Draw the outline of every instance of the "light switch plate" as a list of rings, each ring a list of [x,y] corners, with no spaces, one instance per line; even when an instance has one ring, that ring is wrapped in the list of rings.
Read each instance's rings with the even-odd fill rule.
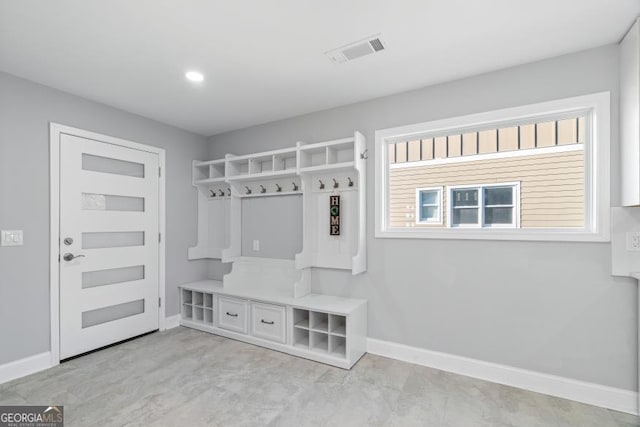
[[[2,230],[1,233],[0,246],[19,246],[23,245],[23,230]]]
[[[626,233],[626,247],[627,251],[640,251],[640,232],[638,231],[631,231]]]

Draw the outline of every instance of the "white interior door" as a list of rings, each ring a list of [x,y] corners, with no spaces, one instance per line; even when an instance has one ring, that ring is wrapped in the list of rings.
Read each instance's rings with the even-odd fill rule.
[[[159,155],[62,133],[60,140],[60,346],[60,359],[66,358],[141,334],[158,329],[159,279]]]

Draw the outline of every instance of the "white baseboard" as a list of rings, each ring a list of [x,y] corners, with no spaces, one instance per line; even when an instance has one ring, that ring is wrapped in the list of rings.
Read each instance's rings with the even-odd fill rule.
[[[367,338],[367,349],[369,353],[441,370],[523,389],[593,405],[636,415],[638,414],[638,393],[633,391],[621,389],[513,367],[415,347],[391,342]]]
[[[37,372],[50,368],[52,365],[51,352],[45,352],[31,356],[4,364],[0,366],[0,384]]]
[[[165,330],[168,330],[179,326],[180,319],[180,315],[178,314],[179,315],[169,316],[165,318]]]

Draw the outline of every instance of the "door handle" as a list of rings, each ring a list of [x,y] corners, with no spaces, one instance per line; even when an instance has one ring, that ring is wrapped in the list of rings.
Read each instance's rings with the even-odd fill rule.
[[[263,319],[261,319],[261,323],[265,324],[272,325],[276,322],[273,321],[267,321]]]
[[[235,313],[226,312],[226,315],[232,317],[238,317],[238,315],[239,314]]]
[[[66,253],[63,255],[63,259],[68,262],[74,260],[72,259],[78,258],[85,257],[85,255],[75,255],[71,253]]]

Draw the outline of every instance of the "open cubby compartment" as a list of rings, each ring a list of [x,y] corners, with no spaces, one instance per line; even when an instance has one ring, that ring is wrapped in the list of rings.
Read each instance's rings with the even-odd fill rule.
[[[327,353],[329,349],[329,344],[328,339],[329,337],[327,333],[315,331],[311,331],[310,339],[310,347],[312,351],[319,352]]]
[[[293,333],[293,345],[298,348],[309,349],[310,335],[310,330],[304,329],[294,328]]]
[[[211,294],[204,293],[203,295],[204,303],[204,307],[209,309],[213,308],[213,295]]]
[[[274,159],[273,155],[264,155],[262,156],[254,157],[249,159],[249,175],[272,173],[274,170]]]
[[[193,185],[207,185],[216,182],[223,182],[225,178],[225,159],[217,159],[219,160],[201,161],[193,161]]]
[[[187,289],[182,289],[182,302],[185,304],[192,304],[192,291]]]
[[[310,326],[312,330],[317,331],[328,332],[328,314],[326,313],[312,311],[310,314]]]
[[[226,176],[231,177],[247,175],[249,174],[250,160],[247,156],[237,157],[231,156],[227,156],[226,161]]]
[[[301,145],[299,149],[299,165],[300,169],[303,169],[313,167],[322,166],[326,165],[327,161],[327,148],[323,145],[314,144],[307,146]]]
[[[204,162],[194,161],[193,164],[193,183],[200,181],[205,180],[210,178],[210,166],[208,162]]]
[[[193,306],[186,303],[182,305],[182,318],[186,320],[192,320],[193,318]]]
[[[277,154],[273,154],[273,168],[274,172],[285,171],[295,171],[297,168],[297,150],[293,149]]]
[[[331,143],[327,146],[327,164],[329,165],[343,163],[353,162],[357,154],[355,152],[354,145],[355,141],[354,138],[347,138],[347,139],[335,141]]]
[[[209,172],[210,178],[224,178],[225,176],[225,161],[223,160],[221,161],[216,161],[211,163],[210,166]]]
[[[203,305],[203,293],[201,292],[194,291],[193,294],[193,305],[202,307]]]
[[[329,337],[329,351],[331,355],[339,358],[346,358],[346,338],[341,336],[331,335]]]
[[[193,309],[193,320],[197,322],[204,322],[204,310],[202,307],[198,307],[194,306]]]
[[[293,323],[295,328],[309,329],[309,314],[310,314],[308,310],[295,308],[293,310]]]
[[[213,310],[211,309],[206,309],[205,307],[204,312],[204,323],[211,325],[213,324]]]
[[[341,315],[329,314],[329,332],[334,335],[346,336],[346,316]]]

